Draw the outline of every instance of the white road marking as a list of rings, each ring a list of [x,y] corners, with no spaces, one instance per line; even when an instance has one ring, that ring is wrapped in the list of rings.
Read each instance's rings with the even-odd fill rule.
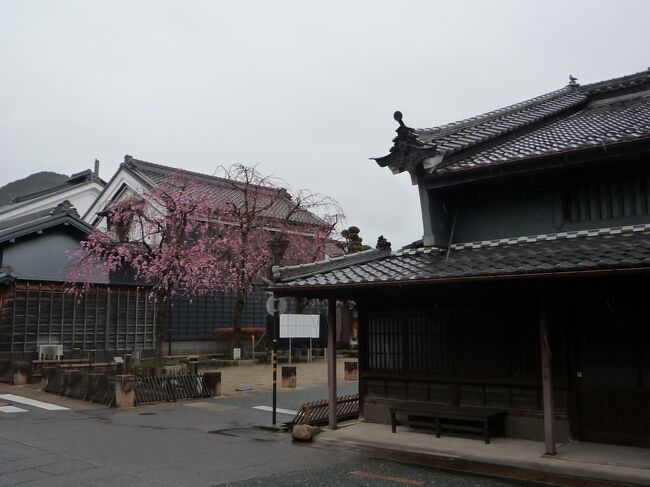
[[[294,415],[294,417],[297,413],[296,411],[285,409],[280,408],[276,408],[276,412],[282,414],[290,415]],[[255,409],[272,412],[272,407],[268,406],[254,406],[253,409]]]
[[[3,399],[7,401],[23,404],[36,407],[47,410],[68,410],[69,408],[36,400],[19,396],[12,394],[0,394],[0,399]]]
[[[7,406],[0,406],[0,412],[5,413],[14,413],[27,412],[27,410],[13,406],[9,405]]]

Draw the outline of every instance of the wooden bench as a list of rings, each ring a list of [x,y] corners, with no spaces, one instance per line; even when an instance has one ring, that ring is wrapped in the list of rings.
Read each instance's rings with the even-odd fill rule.
[[[435,427],[436,437],[440,438],[441,428],[445,423],[451,428],[457,430],[482,433],[485,443],[489,445],[491,427],[495,424],[502,424],[507,412],[503,410],[475,407],[471,407],[436,405],[403,405],[389,407],[392,432],[396,434],[396,427],[400,424],[406,424],[410,426],[416,426]],[[464,424],[450,424],[449,421],[461,421],[465,423],[476,423],[480,425],[475,426]],[[406,415],[406,420],[398,423],[396,417],[397,413]],[[425,421],[417,418],[430,418],[435,421]]]

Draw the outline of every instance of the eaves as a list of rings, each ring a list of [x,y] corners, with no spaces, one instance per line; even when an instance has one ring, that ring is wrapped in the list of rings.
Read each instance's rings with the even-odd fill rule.
[[[424,184],[428,189],[441,188],[488,180],[506,176],[526,174],[555,169],[573,167],[588,163],[598,162],[646,153],[650,153],[650,136],[632,141],[624,141],[607,144],[603,144],[556,153],[541,155],[533,158],[521,159],[460,170],[454,173],[433,174],[419,177],[419,182]]]
[[[275,284],[267,289],[280,296],[327,294],[348,293],[365,289],[394,288],[433,285],[440,285],[479,282],[493,282],[527,280],[539,280],[565,278],[595,277],[609,275],[625,275],[650,273],[650,267],[636,267],[632,268],[623,268],[597,269],[578,271],[565,271],[511,274],[489,275],[441,278],[381,281],[353,283],[294,286]]]

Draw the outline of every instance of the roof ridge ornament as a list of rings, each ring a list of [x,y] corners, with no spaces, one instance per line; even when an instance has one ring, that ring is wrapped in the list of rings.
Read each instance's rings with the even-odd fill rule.
[[[133,167],[133,158],[132,156],[127,154],[127,155],[124,156],[124,160],[123,164],[128,167]]]
[[[573,76],[571,73],[569,76],[569,81],[568,86],[575,87],[577,87],[581,85],[578,83],[577,82],[578,78]]]
[[[403,114],[399,111],[395,111],[393,115],[394,120],[398,122],[399,126],[396,130],[397,136],[392,141],[394,145],[391,147],[390,152],[398,151],[402,153],[407,153],[410,147],[420,147],[424,145],[424,143],[418,139],[413,128],[406,126],[403,120]]]
[[[391,243],[382,235],[380,235],[377,240],[376,249],[379,250],[386,251],[386,250],[390,251],[391,249]]]
[[[69,200],[64,200],[55,207],[50,212],[51,215],[66,214],[74,215],[75,216],[79,216],[76,209]]]

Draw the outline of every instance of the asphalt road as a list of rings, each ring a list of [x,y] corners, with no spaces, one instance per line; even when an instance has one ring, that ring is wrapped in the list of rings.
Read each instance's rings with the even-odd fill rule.
[[[262,430],[258,426],[270,423],[270,413],[253,407],[271,404],[270,394],[253,393],[236,397],[144,406],[125,411],[110,409],[77,410],[73,409],[46,409],[29,404],[13,402],[12,408],[0,412],[0,486],[45,486],[49,487],[86,485],[91,486],[151,486],[276,485],[281,486],[370,485],[502,486],[514,484],[370,459],[361,452],[318,442],[308,445],[293,443],[289,435]],[[278,404],[282,409],[296,410],[304,401],[325,398],[326,387],[280,391]],[[356,384],[345,384],[339,389],[340,394],[352,393]],[[290,415],[279,415],[280,421],[289,421]]]
[[[512,487],[520,484],[481,477],[446,472],[393,462],[362,458],[356,458],[355,460],[322,467],[255,478],[239,482],[225,484],[226,487],[275,487],[333,486],[371,487],[425,486],[446,487]]]

